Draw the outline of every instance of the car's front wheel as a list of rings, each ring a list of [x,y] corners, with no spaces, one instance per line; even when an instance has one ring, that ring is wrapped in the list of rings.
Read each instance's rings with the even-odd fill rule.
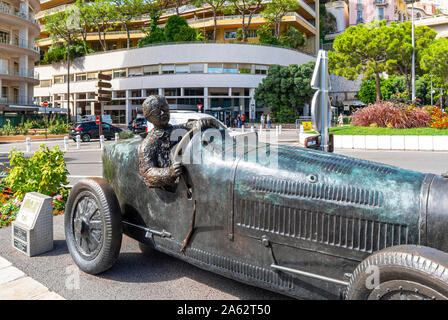
[[[346,295],[346,299],[357,300],[448,300],[448,254],[432,248],[420,246],[405,245],[390,248],[380,251],[370,256],[361,263],[355,270],[350,280]]]
[[[122,237],[121,212],[119,204],[114,192],[110,185],[103,178],[89,178],[80,180],[72,189],[67,201],[65,213],[65,233],[67,245],[70,253],[74,261],[80,269],[89,274],[97,274],[106,271],[114,264],[118,257],[121,245]]]

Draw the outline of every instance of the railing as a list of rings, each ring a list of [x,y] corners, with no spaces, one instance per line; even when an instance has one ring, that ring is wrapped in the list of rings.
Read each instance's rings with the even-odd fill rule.
[[[362,9],[363,8],[363,4],[361,3],[357,3],[356,8],[357,9]]]
[[[2,2],[0,2],[0,13],[3,13],[11,15],[22,18],[35,24],[40,25],[38,21],[35,19],[34,15],[32,15],[26,14],[20,11],[17,11],[17,12],[8,5]]]
[[[387,0],[374,0],[374,4],[377,5],[388,5],[388,4]]]
[[[35,104],[34,100],[30,100],[28,97],[22,96],[21,96],[14,98],[0,97],[0,104],[13,105],[18,105],[35,106]]]
[[[13,70],[5,68],[1,69],[0,70],[0,74],[2,75],[6,75],[24,77],[39,80],[39,74],[33,71],[27,71],[23,69],[21,69],[18,71]]]
[[[14,41],[11,42],[9,38],[8,36],[8,38],[4,39],[6,38],[1,39],[0,37],[0,43],[5,44],[11,45],[27,49],[32,50],[38,53],[40,53],[40,48],[36,47],[35,47],[32,45],[30,45],[26,42],[22,40]]]

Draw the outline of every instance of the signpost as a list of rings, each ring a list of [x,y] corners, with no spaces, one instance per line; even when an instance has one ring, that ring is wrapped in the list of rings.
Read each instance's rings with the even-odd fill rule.
[[[202,108],[202,104],[198,104],[197,107],[199,112],[201,112]]]
[[[103,89],[110,89],[112,86],[110,82],[113,76],[104,74],[100,72],[98,75],[97,89],[95,93],[96,97],[95,106],[98,102],[100,105],[100,114],[96,117],[96,122],[99,126],[99,136],[101,139],[102,133],[102,117],[104,110],[104,103],[112,101],[112,91]],[[95,115],[97,111],[95,107]],[[100,145],[101,147],[101,140]]]
[[[324,50],[320,50],[317,59],[311,82],[311,87],[317,90],[313,96],[311,108],[312,115],[313,129],[319,132],[321,137],[319,140],[320,144],[320,150],[328,152],[329,150],[329,126],[331,118],[331,107],[328,92],[331,88],[330,83],[330,79],[328,71],[328,53]]]
[[[31,192],[26,194],[18,214],[15,221],[12,222],[12,246],[16,249],[30,257],[36,255],[49,251],[53,249],[53,211],[52,198],[35,192]]]
[[[43,101],[42,105],[45,109],[45,140],[47,140],[47,126],[48,128],[47,124],[48,120],[47,122],[47,108],[49,105],[48,101]]]

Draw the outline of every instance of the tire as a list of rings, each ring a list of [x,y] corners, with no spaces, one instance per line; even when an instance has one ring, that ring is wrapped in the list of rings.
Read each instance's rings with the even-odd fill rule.
[[[90,142],[91,138],[89,134],[83,134],[81,138],[82,141],[85,142]]]
[[[432,248],[420,246],[405,245],[385,249],[374,254],[365,259],[354,271],[347,288],[346,299],[353,300],[366,300],[370,299],[393,300],[421,300],[432,299],[443,300],[448,299],[448,254]],[[377,275],[377,284],[372,285],[374,276],[375,271]]]
[[[139,248],[141,252],[144,256],[148,257],[152,256],[155,250],[153,247],[144,243],[139,242]]]
[[[121,245],[122,237],[121,211],[118,201],[112,188],[103,178],[89,178],[80,180],[72,189],[69,195],[66,206],[65,215],[65,233],[67,245],[70,253],[74,261],[80,269],[89,274],[98,274],[107,270],[112,267],[118,258]]]

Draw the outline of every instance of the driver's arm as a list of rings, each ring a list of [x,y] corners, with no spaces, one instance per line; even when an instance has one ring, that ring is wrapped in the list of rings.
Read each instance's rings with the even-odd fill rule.
[[[157,156],[157,149],[152,138],[147,136],[140,146],[139,151],[139,171],[142,178],[147,187],[151,188],[155,188],[162,187],[175,184],[177,179],[180,175],[182,171],[180,164],[175,164],[172,166],[164,168],[158,168],[154,160]]]

